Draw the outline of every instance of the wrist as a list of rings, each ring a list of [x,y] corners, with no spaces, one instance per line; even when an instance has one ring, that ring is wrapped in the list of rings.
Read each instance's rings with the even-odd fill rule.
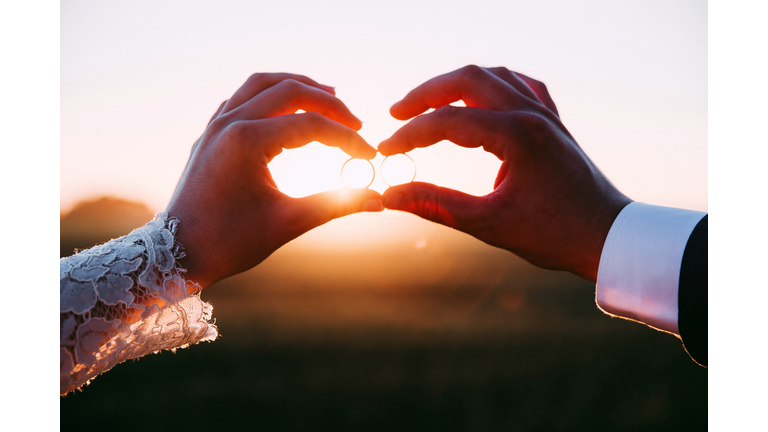
[[[634,201],[619,193],[617,197],[604,205],[602,209],[594,214],[591,219],[591,226],[589,230],[590,235],[586,241],[583,250],[583,259],[579,266],[571,273],[595,283],[597,280],[601,258],[606,240],[615,221],[623,209]]]
[[[176,206],[169,206],[166,211],[170,216],[179,220],[179,224],[176,232],[175,240],[183,252],[183,256],[177,260],[179,265],[184,271],[184,278],[187,280],[197,284],[204,290],[214,282],[210,270],[209,261],[206,257],[204,242],[199,234],[198,224],[195,217],[191,214],[182,210]]]

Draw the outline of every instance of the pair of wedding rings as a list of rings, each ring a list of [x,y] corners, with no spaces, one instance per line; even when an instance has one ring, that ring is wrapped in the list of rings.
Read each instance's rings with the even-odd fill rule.
[[[415,178],[416,174],[416,165],[414,160],[406,154],[402,153],[386,157],[381,163],[379,171],[382,179],[387,186],[391,187],[400,184],[412,182]],[[373,164],[370,160],[351,158],[343,164],[340,173],[342,180],[347,187],[362,188],[368,188],[373,182],[375,178],[375,169]],[[360,172],[370,169],[370,181],[363,186],[366,176]]]

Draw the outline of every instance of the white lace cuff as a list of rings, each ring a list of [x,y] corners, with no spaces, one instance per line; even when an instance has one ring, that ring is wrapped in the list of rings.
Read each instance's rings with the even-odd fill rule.
[[[176,262],[185,255],[174,239],[179,220],[159,212],[152,221],[125,236],[60,260],[60,393],[64,394],[86,384],[97,375],[128,359],[133,359],[165,349],[183,348],[191,344],[215,339],[219,333],[211,318],[212,306],[199,298],[200,286],[183,278],[184,271]]]

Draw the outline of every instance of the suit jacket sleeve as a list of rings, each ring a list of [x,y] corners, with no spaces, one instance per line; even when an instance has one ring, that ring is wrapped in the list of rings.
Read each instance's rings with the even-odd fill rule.
[[[697,225],[693,231],[686,246],[682,261],[680,276],[678,299],[678,324],[680,335],[686,350],[695,361],[703,366],[707,366],[708,340],[708,216],[705,216]]]

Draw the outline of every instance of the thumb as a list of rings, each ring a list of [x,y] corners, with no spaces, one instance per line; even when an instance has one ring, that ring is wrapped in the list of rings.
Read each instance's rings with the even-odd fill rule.
[[[485,199],[454,190],[437,186],[429,183],[414,182],[392,187],[386,190],[382,196],[382,200],[386,209],[399,210],[409,212],[428,220],[472,234],[474,230],[482,220],[485,213],[486,203]]]
[[[384,210],[380,194],[374,190],[368,189],[341,188],[334,190],[320,193],[300,198],[294,198],[292,208],[293,220],[300,224],[304,230],[309,230],[326,223],[334,219],[358,212],[378,212]]]

